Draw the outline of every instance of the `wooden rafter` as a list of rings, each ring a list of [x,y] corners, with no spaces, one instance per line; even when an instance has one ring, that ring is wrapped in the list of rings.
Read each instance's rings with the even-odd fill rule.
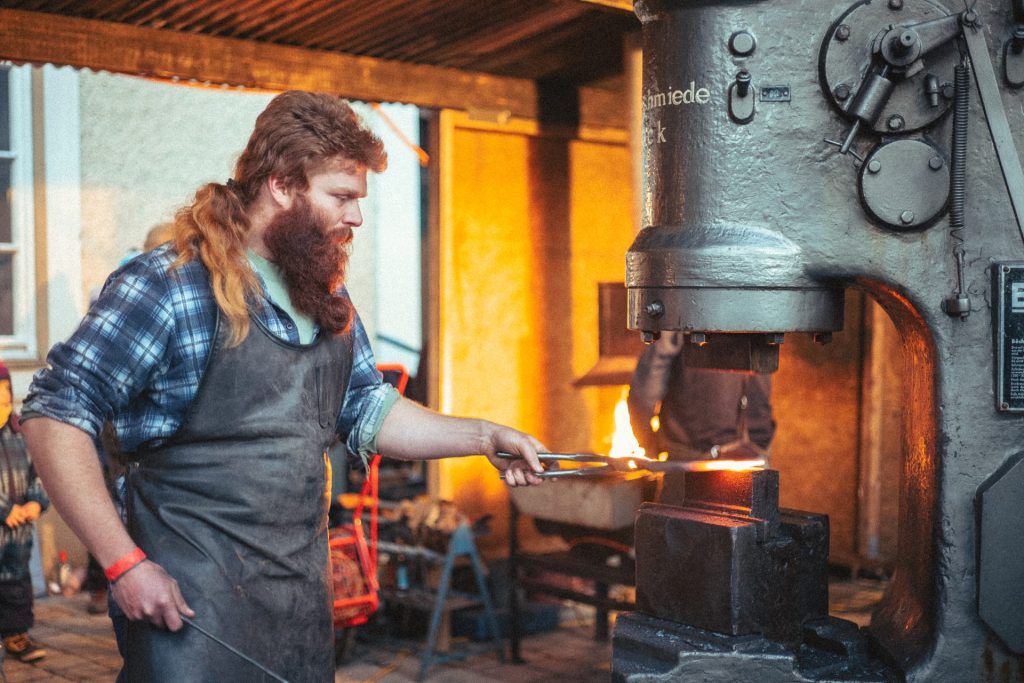
[[[23,11],[0,9],[0,58],[18,62],[49,63],[115,72],[276,90],[307,89],[335,92],[346,97],[371,101],[400,101],[426,107],[465,109],[475,107],[510,111],[512,115],[530,118],[536,114],[536,92],[532,81],[423,65],[410,64],[234,39],[229,39],[130,26],[122,24]]]
[[[0,8],[0,58],[21,63],[47,63],[153,77],[242,86],[268,90],[304,89],[332,92],[348,98],[370,101],[397,101],[425,107],[504,112],[512,116],[530,119],[537,117],[537,87],[531,80],[426,65],[397,62],[331,52],[130,26],[117,23]],[[623,127],[613,107],[599,106],[581,114],[587,125]],[[609,99],[600,92],[584,100],[603,102]]]

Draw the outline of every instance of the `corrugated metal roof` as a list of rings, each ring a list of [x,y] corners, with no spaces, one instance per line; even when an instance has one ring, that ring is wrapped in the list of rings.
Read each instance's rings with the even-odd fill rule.
[[[614,7],[625,3],[597,0],[267,0],[0,0],[0,7],[104,21],[179,32],[256,41],[539,80],[551,79],[580,83],[592,82],[622,72],[622,35],[640,27],[633,14]]]

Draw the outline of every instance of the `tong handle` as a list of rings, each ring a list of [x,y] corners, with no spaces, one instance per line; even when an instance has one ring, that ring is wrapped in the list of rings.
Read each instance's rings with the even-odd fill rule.
[[[611,460],[609,456],[581,453],[537,453],[538,459],[542,462],[571,461],[575,462],[598,463],[596,467],[588,467],[546,470],[535,475],[541,478],[553,478],[591,476],[614,474],[617,470],[610,466]],[[522,459],[521,455],[498,451],[496,455],[500,458],[510,460]],[[504,480],[504,473],[499,477]]]
[[[595,454],[575,453],[546,453],[542,452],[537,454],[539,461],[563,461],[586,462],[592,462],[603,463],[607,462],[608,456]],[[498,458],[513,460],[518,459],[522,459],[522,455],[499,451],[496,454]]]
[[[535,474],[540,478],[545,479],[552,478],[573,477],[603,475],[613,474],[616,472],[606,466],[597,466],[599,467],[563,469],[550,470]],[[506,475],[501,474],[499,479],[504,480]]]

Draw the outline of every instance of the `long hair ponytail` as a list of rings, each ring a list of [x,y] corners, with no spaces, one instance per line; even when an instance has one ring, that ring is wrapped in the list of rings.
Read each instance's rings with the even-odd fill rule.
[[[257,300],[260,291],[258,281],[248,261],[246,250],[250,225],[243,201],[234,187],[217,183],[210,183],[198,189],[193,203],[179,210],[175,217],[175,246],[178,256],[171,268],[177,268],[199,256],[209,271],[211,288],[217,303],[230,329],[228,346],[237,346],[247,337],[250,324],[248,302]]]

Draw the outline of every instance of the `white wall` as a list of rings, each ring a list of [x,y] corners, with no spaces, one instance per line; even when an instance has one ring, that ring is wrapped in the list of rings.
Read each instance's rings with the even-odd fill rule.
[[[385,104],[366,118],[382,138],[389,155],[388,170],[377,178],[370,199],[377,224],[374,231],[378,246],[374,249],[375,261],[375,350],[379,362],[404,364],[411,374],[416,374],[423,345],[422,332],[421,272],[421,164],[413,145],[419,145],[419,109],[413,105]],[[385,116],[402,132],[401,137],[382,120]]]

